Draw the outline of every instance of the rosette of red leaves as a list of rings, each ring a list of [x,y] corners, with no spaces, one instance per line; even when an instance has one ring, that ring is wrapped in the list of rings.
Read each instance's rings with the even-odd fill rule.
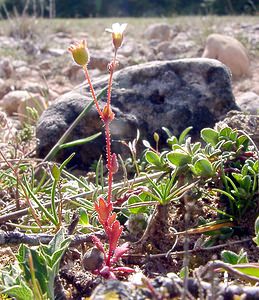
[[[109,248],[106,252],[104,245],[96,236],[92,236],[92,240],[95,245],[104,255],[104,262],[100,269],[94,271],[94,273],[99,274],[106,278],[113,279],[117,279],[114,273],[118,272],[123,274],[135,272],[132,268],[124,267],[118,267],[114,266],[125,253],[129,251],[128,243],[124,243],[120,246],[118,246],[118,242],[120,238],[123,228],[117,219],[117,214],[113,212],[113,206],[111,202],[109,203],[105,201],[101,196],[95,203],[95,209],[98,215],[98,219],[104,229],[108,239]]]

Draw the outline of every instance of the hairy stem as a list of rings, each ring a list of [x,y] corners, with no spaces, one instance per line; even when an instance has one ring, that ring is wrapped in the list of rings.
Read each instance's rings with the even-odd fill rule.
[[[107,101],[107,108],[109,109],[111,101],[111,93],[112,85],[113,75],[115,68],[117,52],[117,50],[115,50],[114,57],[112,61],[112,65],[110,71],[110,75],[108,84]]]
[[[88,72],[87,66],[83,66],[83,70],[85,75],[85,79],[86,78],[89,85],[90,91],[95,104],[96,108],[98,112],[98,113],[103,120],[103,114],[98,103],[92,83]]]
[[[106,152],[107,160],[108,178],[108,189],[107,202],[110,203],[111,203],[112,192],[112,188],[113,174],[111,168],[111,145],[110,130],[109,123],[108,121],[105,125],[106,144]]]

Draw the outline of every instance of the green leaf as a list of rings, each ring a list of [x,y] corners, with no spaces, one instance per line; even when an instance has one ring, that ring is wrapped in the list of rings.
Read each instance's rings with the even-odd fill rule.
[[[162,127],[162,130],[164,130],[168,137],[169,138],[173,137],[172,136],[172,133],[171,132],[168,128],[164,127]]]
[[[23,282],[21,282],[20,285],[15,285],[0,292],[3,294],[7,294],[9,296],[15,297],[16,300],[33,300],[35,299],[32,291],[29,287],[28,285]]]
[[[177,144],[178,144],[178,139],[174,136],[173,136],[168,139],[167,140],[168,145],[171,146]]]
[[[232,131],[232,129],[231,128],[227,126],[227,127],[224,128],[220,130],[219,135],[220,136],[225,137],[229,137]]]
[[[77,146],[85,144],[92,141],[98,137],[103,133],[99,132],[97,133],[92,135],[88,137],[76,140],[66,143],[63,144],[58,147],[61,149],[63,149]]]
[[[253,169],[257,174],[259,171],[259,161],[257,160],[254,164]]]
[[[145,155],[145,157],[148,163],[150,163],[150,164],[158,166],[161,165],[160,158],[158,154],[152,151],[147,151]]]
[[[178,167],[181,167],[190,163],[191,161],[191,156],[187,153],[179,149],[178,150],[172,151],[171,152],[167,154],[167,158],[169,161],[169,162]]]
[[[259,234],[257,234],[256,237],[253,238],[253,240],[258,247],[259,247]]]
[[[188,266],[186,267],[182,267],[179,273],[179,277],[182,279],[183,279],[187,276],[189,275],[189,270]]]
[[[20,263],[20,267],[24,270],[24,277],[27,282],[30,282],[32,278],[31,275],[31,270],[29,264],[29,255],[31,255],[34,269],[36,278],[38,280],[41,290],[43,294],[47,292],[47,282],[48,278],[47,269],[46,265],[45,258],[40,252],[38,249],[32,249],[25,245],[20,245],[21,251],[19,250],[18,258]]]
[[[243,264],[248,263],[247,251],[246,253],[242,248],[238,254],[235,253],[235,252],[228,250],[223,250],[221,253],[222,260],[226,263],[228,263],[234,265],[239,264]]]
[[[258,216],[255,222],[255,233],[256,235],[259,234],[259,216]]]
[[[249,263],[247,255],[247,252],[244,251],[243,248],[242,248],[239,253],[238,256],[238,264]]]
[[[238,256],[235,252],[227,250],[223,250],[221,253],[221,257],[224,262],[226,263],[233,264],[233,265],[237,264],[238,260]]]
[[[237,132],[233,131],[232,131],[229,136],[229,137],[232,141],[236,141],[237,140],[237,136],[238,136]]]
[[[249,141],[249,139],[244,135],[242,135],[238,137],[237,140],[237,147],[240,147],[242,145],[245,151],[246,147],[247,148]]]
[[[135,195],[131,195],[128,200],[128,205],[130,205],[143,202],[143,201],[139,196]],[[135,214],[143,213],[146,212],[147,208],[144,206],[138,206],[140,207],[129,208],[130,213]]]
[[[216,145],[218,142],[218,134],[219,136],[218,132],[213,129],[209,128],[205,128],[201,130],[201,138],[207,143],[211,144],[212,146],[216,146]]]
[[[180,135],[178,141],[179,139],[179,143],[180,145],[183,144],[185,139],[188,134],[192,129],[193,127],[191,126],[189,127],[187,127]]]
[[[241,184],[243,176],[241,175],[243,174],[235,173],[233,171],[232,175],[239,185],[240,184]]]
[[[52,239],[49,244],[50,254],[51,255],[55,253],[55,252],[61,248],[62,243],[65,239],[65,229],[63,228],[61,228],[55,235]]]
[[[243,177],[242,180],[242,186],[245,190],[246,192],[250,192],[250,190],[252,185],[252,181],[251,176],[247,175]]]
[[[199,151],[201,147],[201,143],[199,142],[195,142],[197,143],[193,144],[192,149],[192,153],[194,154]]]
[[[59,170],[60,168],[60,173],[65,167],[71,160],[75,155],[77,153],[74,152],[61,164]]]
[[[208,159],[204,158],[200,158],[200,159],[196,161],[194,165],[192,170],[193,170],[196,175],[204,177],[212,177],[215,173],[214,169],[211,163]]]
[[[51,171],[52,175],[56,181],[58,181],[60,177],[60,171],[57,165],[55,164],[54,163],[52,170]]]
[[[84,226],[89,226],[89,217],[87,212],[85,208],[79,208],[79,224],[83,225]]]
[[[222,148],[226,151],[230,151],[234,145],[234,142],[232,141],[227,141],[223,143]]]
[[[259,264],[257,263],[252,263],[248,264],[245,264],[241,265],[243,264],[233,266],[234,268],[235,269],[243,273],[244,274],[251,276],[253,276],[259,278]]]

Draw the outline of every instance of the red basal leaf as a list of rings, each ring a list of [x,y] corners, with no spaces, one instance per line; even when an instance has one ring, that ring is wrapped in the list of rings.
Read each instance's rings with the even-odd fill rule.
[[[115,249],[113,257],[111,261],[112,263],[116,263],[124,254],[128,252],[129,248],[129,243],[125,242],[127,243],[124,243],[120,246],[119,246]]]
[[[109,246],[111,251],[114,251],[116,249],[118,242],[119,239],[122,232],[123,228],[120,224],[118,220],[117,220],[112,224],[109,236]]]
[[[105,254],[105,251],[104,246],[100,239],[94,235],[92,237],[92,241],[95,246],[102,252]]]

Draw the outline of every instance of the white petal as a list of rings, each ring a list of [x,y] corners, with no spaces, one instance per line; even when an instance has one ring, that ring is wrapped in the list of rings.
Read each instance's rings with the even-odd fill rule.
[[[106,28],[105,31],[111,33],[113,33],[113,30],[109,28]]]
[[[123,33],[125,30],[128,24],[126,23],[124,23],[120,25],[120,33]]]
[[[114,23],[113,25],[112,23],[112,28],[113,32],[120,32],[120,24],[118,23]]]

